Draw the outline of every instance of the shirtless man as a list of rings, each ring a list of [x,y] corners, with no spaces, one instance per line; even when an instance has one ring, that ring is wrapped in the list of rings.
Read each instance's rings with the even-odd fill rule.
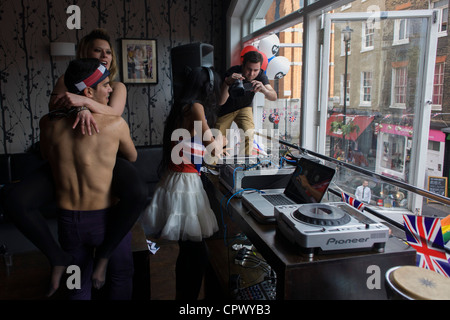
[[[98,288],[103,285],[107,264],[109,270],[113,270],[122,282],[110,284],[117,289],[112,291],[111,299],[123,299],[131,294],[131,276],[133,272],[130,237],[126,236],[119,245],[110,259],[100,259],[93,274],[93,250],[103,241],[108,215],[114,214],[115,200],[112,195],[111,186],[113,170],[118,152],[125,158],[133,162],[137,159],[137,152],[130,136],[129,128],[123,117],[97,114],[93,114],[99,129],[99,134],[91,136],[82,134],[79,130],[72,130],[73,119],[72,114],[76,115],[76,110],[65,114],[64,111],[51,113],[43,117],[40,122],[42,155],[48,160],[51,167],[56,187],[56,197],[60,212],[58,218],[60,246],[74,257],[73,265],[78,265],[81,270],[81,289],[72,290],[71,295],[73,299],[91,299],[91,273],[94,287]],[[70,92],[81,94],[105,105],[112,90],[109,84],[108,71],[97,59],[79,59],[71,62],[65,74],[65,83]],[[52,272],[51,286],[56,291],[65,268],[56,266]]]

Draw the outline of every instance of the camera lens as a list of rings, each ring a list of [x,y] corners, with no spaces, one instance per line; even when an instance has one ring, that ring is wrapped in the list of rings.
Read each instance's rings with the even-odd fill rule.
[[[230,86],[229,91],[230,96],[235,97],[240,97],[244,95],[245,91],[244,86],[242,80],[237,80]]]

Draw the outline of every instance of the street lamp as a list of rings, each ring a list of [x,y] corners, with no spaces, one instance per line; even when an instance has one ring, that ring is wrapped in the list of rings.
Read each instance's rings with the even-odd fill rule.
[[[348,65],[348,55],[349,43],[351,40],[351,33],[354,31],[347,25],[342,31],[343,36],[343,40],[345,44],[345,62],[344,83],[344,87],[343,85],[344,91],[343,111],[344,115],[343,120],[343,125],[345,126],[346,125],[347,101],[347,87]],[[347,160],[348,152],[348,145],[345,138],[345,132],[343,132],[343,137],[345,160]]]

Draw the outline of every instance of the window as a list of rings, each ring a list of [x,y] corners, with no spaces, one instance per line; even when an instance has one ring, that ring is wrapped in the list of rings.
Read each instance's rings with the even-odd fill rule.
[[[372,97],[372,84],[373,74],[374,73],[365,71],[361,73],[361,86],[360,105],[363,106],[369,106],[371,105]]]
[[[350,9],[352,8],[352,4],[350,3],[345,5],[344,4],[341,8],[341,11],[345,11]]]
[[[406,101],[407,79],[407,67],[393,68],[393,78],[392,95],[392,99],[391,108],[406,108]]]
[[[448,17],[449,12],[448,11],[448,0],[441,0],[432,3],[432,7],[435,9],[439,10],[438,14],[439,28],[439,32],[438,36],[440,37],[445,36],[447,35]]]
[[[433,94],[432,105],[434,110],[441,110],[442,108],[442,103],[444,84],[444,68],[445,64],[443,62],[439,63],[436,63],[435,70],[434,79],[433,90]]]
[[[405,19],[396,19],[394,23],[393,45],[398,45],[405,44],[409,43],[409,41],[407,33],[407,20]]]
[[[428,150],[436,151],[439,152],[440,150],[440,145],[441,143],[437,141],[429,141],[428,144]]]
[[[372,23],[368,23],[364,22],[362,26],[362,51],[374,50],[374,24]]]
[[[382,148],[381,167],[384,172],[388,173],[391,171],[394,171],[390,173],[395,175],[404,173],[404,165],[406,151],[406,137],[398,135],[390,134],[382,134]],[[400,174],[399,177],[404,178]]]
[[[278,96],[277,101],[269,101],[259,94],[253,104],[255,129],[277,129],[288,142],[302,145],[306,149],[314,150],[325,155],[332,155],[336,147],[358,150],[368,159],[367,168],[377,173],[384,173],[387,168],[379,168],[383,157],[378,152],[383,149],[382,134],[408,135],[408,139],[423,129],[413,129],[415,114],[419,107],[416,97],[422,90],[422,75],[426,63],[424,45],[428,41],[425,34],[432,17],[424,18],[408,10],[428,9],[428,5],[401,6],[395,12],[393,3],[380,7],[380,18],[367,10],[377,1],[371,0],[364,3],[359,0],[353,1],[327,8],[323,16],[308,5],[312,2],[283,0],[272,1],[255,0],[261,9],[254,14],[265,21],[265,27],[234,40],[259,48],[263,40],[276,35],[279,41],[279,50],[275,58],[268,56],[268,67],[275,65],[276,57],[285,57],[289,62],[289,69],[283,78],[269,79]],[[390,173],[406,181],[409,163],[405,160],[412,149],[415,155],[419,146],[422,151],[424,142],[420,140],[420,146],[410,144],[406,150],[394,155],[405,158],[390,163]],[[346,49],[342,33],[351,28],[349,45]],[[350,133],[343,136],[332,130],[338,125]],[[408,132],[393,132],[397,126],[404,128]],[[353,123],[343,122],[342,114],[348,119],[354,119]],[[252,15],[242,9],[243,18]],[[305,19],[309,15],[308,28],[304,28]],[[239,0],[243,5],[248,3],[244,0]],[[400,147],[391,139],[394,147]],[[326,26],[326,35],[321,28]],[[329,61],[321,60],[326,55]],[[324,23],[331,18],[331,24]],[[412,177],[414,183],[419,178]],[[344,83],[345,73],[348,79]],[[437,23],[432,28],[437,29]]]
[[[274,102],[263,98],[253,101],[254,121],[257,129],[277,129],[282,137],[291,143],[327,156],[333,157],[338,149],[349,155],[349,150],[359,150],[367,160],[366,169],[376,173],[399,179],[423,189],[425,178],[428,137],[425,133],[429,128],[428,117],[423,117],[423,123],[416,127],[417,112],[423,110],[423,98],[443,103],[442,110],[446,107],[446,102],[441,95],[442,89],[442,72],[445,65],[437,66],[435,92],[437,96],[432,96],[432,80],[424,78],[424,72],[433,74],[435,65],[429,65],[431,55],[427,48],[435,44],[438,26],[442,32],[447,30],[448,1],[400,1],[356,0],[352,1],[306,0],[237,0],[241,5],[241,29],[231,33],[232,38],[230,54],[240,49],[239,44],[259,46],[259,42],[270,34],[277,34],[280,43],[278,56],[285,56],[291,62],[289,71],[284,78],[271,80],[271,84],[278,93],[278,100]],[[336,180],[341,186],[354,178],[353,174],[342,170]],[[350,47],[346,52],[342,33],[347,26],[352,29]],[[436,52],[444,56],[448,50],[448,43],[439,39]],[[260,29],[249,32],[249,20],[261,19]],[[421,199],[412,198],[408,205],[419,209]],[[444,7],[440,16],[433,15],[430,8]],[[261,9],[254,13],[247,9],[253,5]],[[348,159],[353,165],[358,165],[354,159]],[[344,84],[344,73],[349,76]],[[344,109],[344,87],[346,99]],[[378,7],[374,12],[369,8]]]

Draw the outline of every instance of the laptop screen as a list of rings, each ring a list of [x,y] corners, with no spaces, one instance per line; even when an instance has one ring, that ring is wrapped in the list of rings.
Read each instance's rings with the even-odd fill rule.
[[[301,158],[298,163],[296,169],[292,175],[285,190],[285,195],[298,204],[311,203],[317,203],[321,201],[335,173],[335,169],[326,166],[306,158]]]

